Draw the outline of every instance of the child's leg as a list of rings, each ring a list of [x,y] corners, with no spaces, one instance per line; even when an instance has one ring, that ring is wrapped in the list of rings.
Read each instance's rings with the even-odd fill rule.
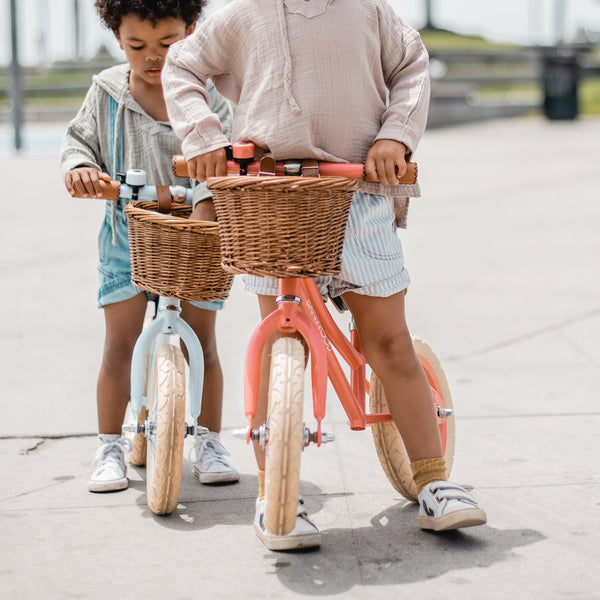
[[[353,314],[365,357],[382,382],[392,417],[399,430],[409,456],[420,503],[419,520],[421,528],[438,531],[480,525],[486,522],[486,512],[478,506],[474,498],[463,488],[447,481],[446,467],[441,445],[434,402],[425,374],[414,351],[405,318],[404,301],[404,291],[386,298],[370,297],[353,293],[344,293],[344,301]]]
[[[121,436],[121,428],[130,392],[130,371],[133,348],[142,327],[147,302],[145,294],[139,294],[127,300],[104,305],[106,332],[103,356],[97,384],[97,401],[99,434],[99,445],[94,460],[95,469],[88,482],[88,490],[94,492],[109,492],[127,488],[128,482],[126,475],[125,452],[131,447],[129,440]]]
[[[97,397],[99,432],[103,434],[120,434],[126,408],[129,399],[130,389],[130,374],[132,354],[135,343],[141,331],[147,303],[146,295],[142,293],[130,299],[104,306],[106,332],[103,356],[97,384]]]
[[[432,394],[424,372],[414,351],[410,334],[405,320],[404,291],[388,297],[371,297],[354,293],[346,293],[343,297],[354,318],[360,338],[363,352],[369,364],[381,380],[392,416],[401,434],[411,462],[443,456]]]
[[[190,325],[196,334],[202,347],[204,362],[204,374],[201,413],[198,418],[198,424],[209,429],[209,432],[198,436],[190,453],[190,457],[194,472],[202,484],[231,483],[239,480],[239,473],[231,466],[226,458],[229,454],[219,438],[221,427],[223,391],[223,376],[217,349],[215,330],[216,311],[200,308],[189,303],[183,303],[182,310],[182,316]],[[184,346],[184,351],[187,358],[187,351]]]

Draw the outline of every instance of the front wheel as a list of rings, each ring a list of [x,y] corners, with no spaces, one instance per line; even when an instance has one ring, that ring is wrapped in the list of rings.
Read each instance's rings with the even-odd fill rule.
[[[180,486],[183,460],[183,448],[185,433],[185,360],[180,349],[171,344],[160,348],[156,355],[152,372],[147,438],[147,500],[149,508],[156,514],[168,514],[173,511],[177,504]]]
[[[394,488],[403,496],[412,501],[417,501],[417,490],[414,482],[409,458],[397,426],[392,422],[373,424],[372,431],[379,460],[388,479]],[[435,404],[442,409],[453,409],[453,404],[446,378],[440,363],[433,351],[423,340],[413,336],[413,346],[427,377],[434,399]],[[450,474],[454,457],[455,435],[455,425],[454,414],[444,418],[438,417],[438,422],[443,451],[446,462],[447,474]],[[373,372],[370,382],[370,411],[374,413],[389,412],[382,384],[377,376]]]
[[[296,524],[299,488],[301,455],[304,447],[303,432],[303,398],[305,355],[301,342],[294,338],[285,337],[277,339],[273,345],[270,377],[268,419],[267,423],[269,435],[266,451],[265,482],[265,529],[273,535],[288,535]]]

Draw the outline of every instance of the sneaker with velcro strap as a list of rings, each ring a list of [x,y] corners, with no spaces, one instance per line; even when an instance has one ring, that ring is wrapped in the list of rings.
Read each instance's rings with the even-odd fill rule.
[[[418,500],[420,507],[418,518],[420,527],[427,530],[440,531],[450,530],[481,525],[487,523],[487,517],[485,512],[478,504],[471,494],[462,487],[447,481],[435,481],[427,484],[418,495]]]

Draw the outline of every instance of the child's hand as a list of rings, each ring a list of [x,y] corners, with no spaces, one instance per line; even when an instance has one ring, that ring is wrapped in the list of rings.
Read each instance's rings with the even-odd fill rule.
[[[221,148],[214,151],[201,155],[195,157],[187,161],[188,167],[188,173],[190,178],[200,182],[206,181],[207,178],[215,176],[227,176],[227,161],[225,148]]]
[[[387,139],[381,139],[376,141],[369,151],[365,163],[365,173],[368,179],[377,181],[383,185],[395,185],[399,183],[399,178],[405,174],[407,168],[406,161],[407,148],[403,143]]]
[[[204,221],[216,221],[216,212],[214,206],[214,202],[211,200],[204,200],[198,203],[188,218],[192,219]]]
[[[67,172],[65,176],[65,184],[70,194],[75,197],[87,198],[92,197],[102,197],[100,181],[110,182],[110,176],[95,169],[90,167],[80,167]]]

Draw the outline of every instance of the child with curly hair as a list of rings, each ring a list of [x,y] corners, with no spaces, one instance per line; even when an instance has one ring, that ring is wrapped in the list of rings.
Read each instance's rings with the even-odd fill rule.
[[[405,316],[405,293],[410,281],[404,265],[401,244],[396,233],[393,197],[403,195],[398,179],[406,170],[406,159],[414,153],[426,123],[429,97],[428,56],[417,32],[405,23],[385,0],[234,0],[203,22],[191,36],[175,45],[169,53],[164,74],[165,97],[173,128],[180,137],[191,175],[198,180],[226,174],[225,150],[227,140],[206,101],[208,76],[225,96],[237,105],[232,140],[251,141],[278,159],[312,159],[343,162],[363,162],[368,178],[383,185],[366,184],[353,197],[343,250],[341,273],[334,277],[316,279],[323,293],[341,297],[353,315],[365,357],[382,382],[394,422],[401,433],[410,460],[420,504],[419,523],[423,529],[443,530],[485,524],[486,513],[465,489],[448,481],[432,395],[424,372],[415,354]],[[317,546],[321,538],[316,526],[310,521],[300,500],[298,506],[296,525],[290,534],[281,537],[267,530],[264,524],[264,451],[255,446],[259,475],[259,490],[255,515],[255,532],[268,548],[278,550]],[[257,294],[263,318],[275,309],[276,281],[268,278],[245,277],[246,288]],[[263,393],[253,427],[265,420],[267,399]]]
[[[169,46],[193,32],[206,0],[96,0],[96,8],[105,25],[113,32],[125,54],[128,62],[107,69],[95,76],[81,108],[69,126],[61,148],[60,163],[66,186],[71,195],[79,197],[99,197],[101,180],[116,179],[116,173],[135,168],[146,171],[150,183],[191,186],[190,180],[175,178],[172,172],[172,155],[181,153],[181,144],[169,123],[162,87],[161,74]],[[149,295],[132,284],[127,226],[123,202],[107,202],[105,217],[99,233],[99,279],[98,306],[104,309],[106,331],[103,356],[97,384],[99,444],[94,460],[95,468],[88,482],[88,489],[94,493],[120,490],[127,487],[125,452],[130,446],[130,441],[121,436],[121,428],[130,392],[130,369],[133,347],[142,327]],[[181,316],[192,326],[202,345],[205,369],[201,413],[197,422],[210,431],[197,437],[191,456],[194,470],[201,483],[237,482],[239,475],[226,458],[227,452],[220,440],[223,379],[215,338],[216,311],[222,307],[222,302],[184,302]],[[231,126],[231,106],[209,85],[209,104],[227,135]],[[194,188],[194,218],[213,221],[212,203],[202,202],[211,196],[203,184]]]

